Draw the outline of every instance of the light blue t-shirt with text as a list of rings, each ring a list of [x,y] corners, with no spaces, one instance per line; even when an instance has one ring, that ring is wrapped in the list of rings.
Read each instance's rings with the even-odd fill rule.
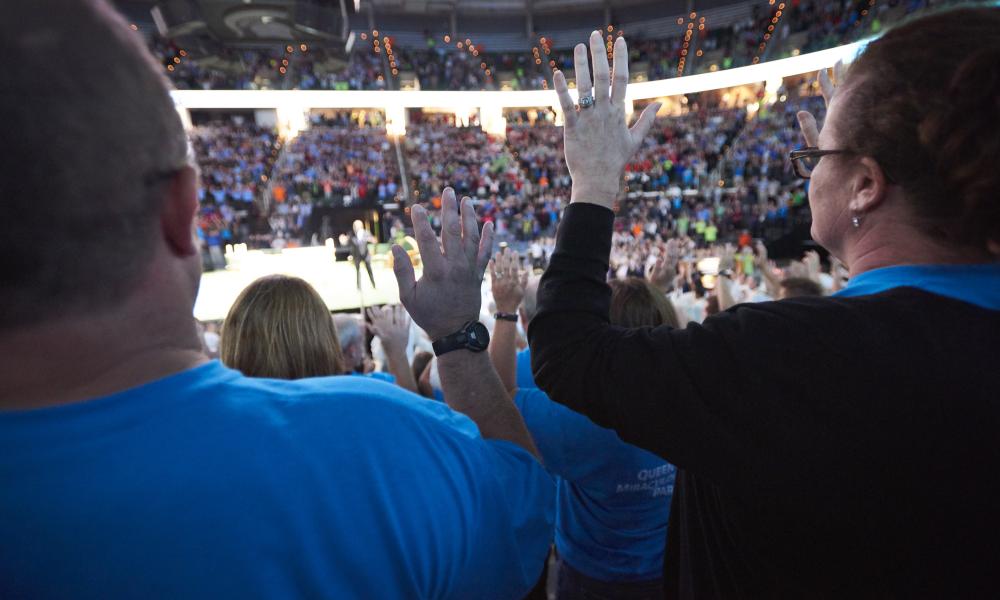
[[[553,401],[540,389],[518,389],[515,400],[547,468],[557,479],[556,546],[562,559],[575,569],[592,578],[608,582],[653,580],[662,577],[668,518],[677,469],[658,456],[622,441],[614,431],[598,426],[585,416]]]

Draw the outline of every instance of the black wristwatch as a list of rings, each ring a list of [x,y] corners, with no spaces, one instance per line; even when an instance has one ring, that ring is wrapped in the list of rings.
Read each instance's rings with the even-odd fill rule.
[[[513,313],[498,312],[493,315],[496,320],[502,320],[516,323],[519,319],[517,314]]]
[[[455,350],[464,349],[474,352],[482,352],[488,348],[490,338],[488,329],[481,323],[477,321],[469,321],[459,331],[434,341],[432,345],[435,355],[440,357],[444,354]]]

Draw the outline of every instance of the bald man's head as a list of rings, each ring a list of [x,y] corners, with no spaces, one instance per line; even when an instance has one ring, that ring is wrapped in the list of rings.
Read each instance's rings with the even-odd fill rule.
[[[6,3],[0,26],[0,54],[5,64],[0,79],[0,114],[4,115],[3,151],[0,160],[0,197],[8,224],[0,241],[4,265],[0,271],[0,330],[85,311],[111,307],[125,298],[146,266],[159,232],[159,210],[173,175],[188,164],[186,135],[169,93],[169,84],[140,37],[104,0],[35,0]]]

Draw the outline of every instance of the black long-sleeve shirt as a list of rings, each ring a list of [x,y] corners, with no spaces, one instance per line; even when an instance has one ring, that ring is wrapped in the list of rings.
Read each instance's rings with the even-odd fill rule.
[[[553,256],[538,290],[539,311],[529,328],[534,377],[551,398],[616,431],[623,440],[658,454],[680,468],[670,518],[665,569],[669,598],[791,597],[951,597],[994,593],[1000,576],[1000,313],[910,287],[856,298],[817,298],[742,305],[686,328],[624,329],[608,324],[610,291],[606,283],[613,219],[611,211],[595,205],[574,204],[566,209]]]

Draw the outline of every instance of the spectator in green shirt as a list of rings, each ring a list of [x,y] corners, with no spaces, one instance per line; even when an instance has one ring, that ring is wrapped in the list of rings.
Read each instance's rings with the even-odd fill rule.
[[[707,244],[713,244],[717,241],[718,237],[718,228],[714,221],[710,221],[704,228],[704,239]]]

